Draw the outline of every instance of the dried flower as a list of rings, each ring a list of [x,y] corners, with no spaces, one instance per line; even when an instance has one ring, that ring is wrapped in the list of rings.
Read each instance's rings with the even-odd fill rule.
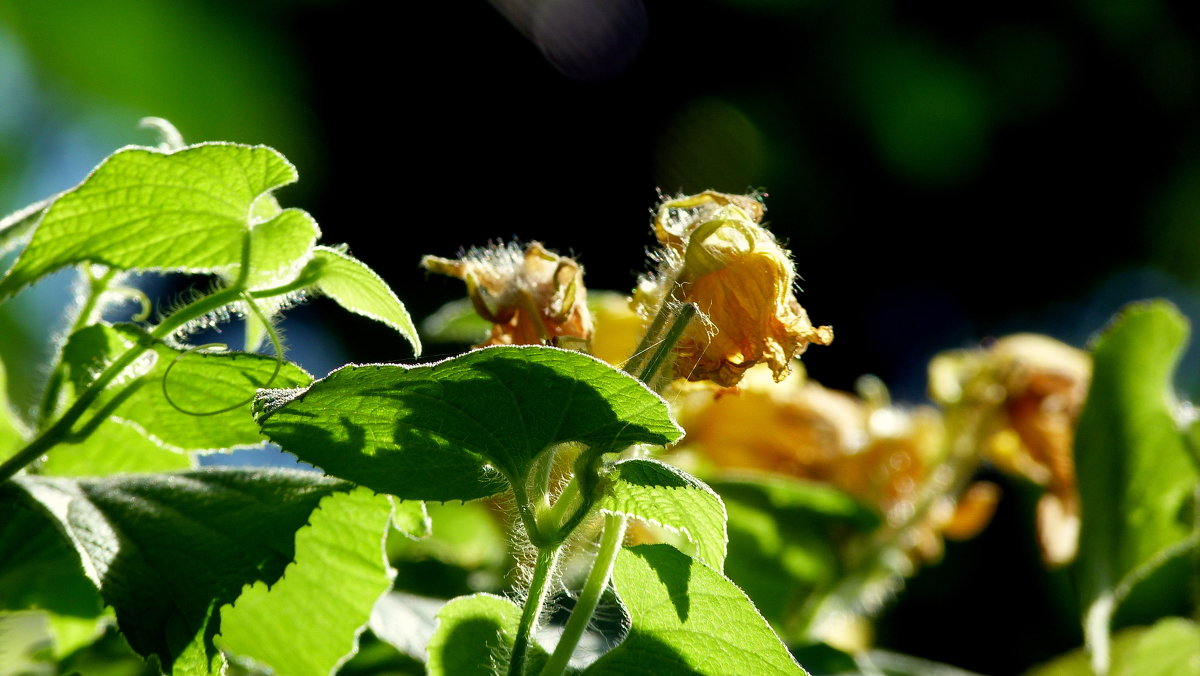
[[[792,292],[796,274],[789,255],[760,223],[763,205],[752,196],[728,195],[711,191],[663,202],[655,220],[655,231],[662,248],[656,255],[660,265],[657,274],[641,279],[634,300],[640,314],[648,317],[675,303],[694,303],[709,321],[693,323],[676,346],[675,376],[694,381],[710,380],[726,387],[735,385],[750,367],[761,362],[768,364],[776,381],[784,379],[793,358],[803,352],[809,343],[828,345],[834,337],[830,326],[814,327]]]
[[[955,351],[938,356],[930,365],[930,387],[933,398],[945,406],[960,406],[977,410],[983,421],[979,434],[981,452],[1001,470],[1024,477],[1046,488],[1037,508],[1038,535],[1044,560],[1051,565],[1063,565],[1075,556],[1080,521],[1073,455],[1074,430],[1091,378],[1091,361],[1087,353],[1042,335],[1019,334],[1000,339],[986,350]]]
[[[425,255],[420,264],[428,270],[459,278],[466,282],[469,297],[478,314],[493,324],[489,338],[478,346],[508,344],[561,344],[566,347],[586,346],[592,338],[592,319],[587,306],[586,289],[582,281],[583,270],[575,260],[546,250],[540,242],[533,242],[522,248],[514,243],[472,250],[457,260]]]
[[[693,454],[719,470],[746,470],[767,472],[831,484],[874,508],[890,527],[901,529],[898,545],[919,561],[937,560],[942,550],[940,531],[952,525],[954,536],[970,537],[989,521],[996,494],[972,487],[963,501],[952,495],[940,496],[926,514],[917,514],[920,498],[932,468],[943,457],[944,431],[941,415],[931,407],[903,408],[889,404],[881,384],[876,386],[877,395],[866,399],[827,388],[805,378],[801,368],[777,385],[768,369],[761,365],[749,370],[738,388],[719,390],[696,384],[677,383],[667,396],[675,402],[675,414],[688,434],[676,451]]]

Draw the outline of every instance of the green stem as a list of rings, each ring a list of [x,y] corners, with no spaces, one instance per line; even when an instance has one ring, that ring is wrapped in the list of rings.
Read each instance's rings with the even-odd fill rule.
[[[0,482],[6,481],[27,465],[33,462],[52,447],[69,436],[72,428],[105,389],[127,368],[146,352],[154,341],[163,339],[188,323],[238,299],[241,289],[227,288],[200,299],[179,310],[166,319],[149,334],[150,340],[140,341],[118,357],[97,376],[62,415],[51,425],[40,433],[20,451],[0,464]]]
[[[654,345],[660,342],[660,338],[667,321],[671,316],[670,307],[674,301],[676,290],[678,286],[677,281],[673,280],[667,287],[673,289],[659,305],[653,319],[631,357],[626,362],[623,369],[628,373],[635,374],[644,370],[644,364],[650,357],[650,352]]]
[[[528,648],[543,608],[560,550],[558,544],[553,546],[539,547],[532,579],[513,646],[513,652],[508,672],[508,676],[524,676],[527,658]]]
[[[672,364],[671,354],[687,328],[698,312],[697,306],[693,303],[688,303],[679,308],[666,332],[654,352],[641,368],[640,372],[632,373],[653,390],[660,391],[670,381],[670,377],[662,371],[664,365]]]
[[[599,549],[579,598],[570,616],[554,652],[540,676],[560,676],[564,671],[576,647],[592,618],[601,597],[607,585],[626,532],[627,518],[622,515],[606,515]],[[670,355],[686,329],[699,311],[695,304],[688,303],[673,311],[665,301],[642,342],[636,357],[625,364],[625,369],[656,391],[669,380],[660,373],[664,365],[670,363]],[[571,492],[576,483],[574,476],[559,498],[552,513],[560,511],[565,512],[574,496]],[[643,354],[654,344],[653,354]],[[662,328],[669,320],[670,324],[664,334]],[[655,334],[661,334],[661,339],[655,340]]]
[[[600,599],[607,586],[616,558],[624,539],[627,522],[625,517],[611,514],[605,516],[604,529],[599,550],[592,568],[556,647],[540,676],[559,676],[563,674],[576,647],[591,620]]]
[[[577,475],[573,475],[567,484],[556,498],[553,505],[546,514],[546,522],[553,532],[562,528],[570,508],[574,506],[580,495],[580,488]]]
[[[94,277],[86,267],[84,271],[88,281],[88,294],[75,319],[66,334],[67,338],[87,326],[109,284],[117,274],[117,270],[109,269],[99,277]],[[36,426],[39,430],[44,428],[47,422],[58,407],[64,375],[62,357],[59,353],[51,371],[39,408]]]

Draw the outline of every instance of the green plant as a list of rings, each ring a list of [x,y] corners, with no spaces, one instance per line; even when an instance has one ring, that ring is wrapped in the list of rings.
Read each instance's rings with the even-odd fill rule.
[[[661,266],[637,291],[646,322],[620,369],[588,354],[544,344],[490,346],[435,363],[347,365],[318,380],[285,360],[275,318],[300,297],[328,296],[347,310],[388,324],[420,351],[420,340],[404,306],[378,276],[339,247],[317,245],[320,230],[308,213],[280,207],[272,191],[297,179],[295,169],[272,148],[225,144],[184,145],[161,121],[165,147],[119,149],[77,187],[0,222],[0,246],[23,249],[0,282],[0,302],[52,271],[76,267],[83,281],[82,300],[52,364],[40,407],[25,420],[0,407],[0,626],[6,645],[0,666],[18,674],[79,670],[112,621],[131,649],[165,674],[210,674],[232,669],[302,675],[370,669],[366,653],[348,665],[364,628],[418,657],[432,674],[805,673],[794,655],[816,672],[852,669],[901,674],[913,664],[886,653],[834,650],[816,628],[832,611],[869,615],[863,595],[904,575],[893,563],[939,499],[955,500],[980,460],[976,447],[990,411],[962,402],[941,465],[955,470],[951,481],[931,476],[907,521],[885,523],[860,496],[775,473],[731,476],[697,463],[719,490],[657,455],[685,436],[671,409],[684,405],[683,379],[735,385],[760,361],[782,380],[805,345],[832,340],[828,327],[813,327],[790,291],[795,277],[788,256],[759,224],[763,207],[755,198],[708,193],[664,203],[656,220]],[[1186,554],[1197,549],[1195,426],[1182,431],[1168,382],[1187,327],[1176,311],[1161,303],[1132,308],[1095,346],[1096,372],[1077,436],[1090,455],[1078,465],[1084,524],[1079,569],[1092,662],[1100,671],[1188,658],[1196,624],[1174,619],[1108,645],[1113,610],[1144,586],[1176,589],[1197,570]],[[476,253],[459,262],[428,258],[427,266],[465,279],[475,308],[492,323],[491,343],[532,342],[595,350],[581,269],[533,244]],[[396,570],[437,550],[438,566],[507,569],[510,552],[522,578],[513,597],[478,591],[436,604],[436,619],[420,611],[429,601],[392,592]],[[212,275],[212,289],[149,322],[152,302],[129,283],[142,270]],[[196,455],[261,444],[265,437],[321,471],[197,468]],[[246,351],[187,343],[190,334],[232,318],[245,319]],[[726,525],[788,543],[780,551],[733,552]],[[744,578],[750,597],[724,573],[727,559],[780,578]],[[112,301],[139,299],[143,310],[120,324],[104,320]],[[794,586],[796,603],[772,609],[770,597]],[[609,649],[579,650],[584,638],[620,640]],[[480,326],[455,310],[442,329]],[[619,630],[588,627],[617,611]],[[407,626],[386,614],[398,608],[419,620]],[[545,624],[558,628],[556,641],[538,638]],[[643,544],[624,546],[633,523]],[[432,595],[432,579],[407,584]],[[577,583],[573,603],[557,592]]]

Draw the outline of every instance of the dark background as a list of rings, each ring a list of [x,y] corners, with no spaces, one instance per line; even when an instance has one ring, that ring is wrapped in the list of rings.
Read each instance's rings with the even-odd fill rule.
[[[801,0],[444,2],[440,3],[115,1],[0,3],[0,207],[7,211],[76,182],[118,145],[155,141],[135,124],[145,114],[170,118],[189,141],[228,140],[274,145],[298,165],[302,182],[280,192],[281,202],[313,212],[330,242],[343,242],[391,283],[418,319],[462,293],[460,282],[427,277],[416,265],[425,252],[446,256],[490,240],[533,239],[581,259],[590,288],[628,290],[643,267],[657,192],[765,189],[770,226],[792,248],[802,280],[801,300],[816,323],[834,325],[837,342],[804,355],[813,378],[847,390],[861,373],[877,373],[903,402],[923,400],[925,364],[934,353],[1016,331],[1042,331],[1081,346],[1125,301],[1166,295],[1196,320],[1200,246],[1200,6],[1151,0],[980,3]],[[881,644],[987,673],[1011,673],[1079,644],[1066,575],[1043,575],[1032,540],[1032,500],[1010,484],[996,522],[980,540],[950,548],[945,563],[916,578],[881,624]],[[412,358],[395,334],[318,302],[297,310],[286,326],[296,359],[318,374],[345,361],[392,361]],[[62,280],[41,285],[0,316],[3,348],[39,340],[61,313]],[[1190,357],[1181,371],[1183,391],[1197,393],[1197,363]],[[434,344],[425,357],[448,355],[455,347]]]

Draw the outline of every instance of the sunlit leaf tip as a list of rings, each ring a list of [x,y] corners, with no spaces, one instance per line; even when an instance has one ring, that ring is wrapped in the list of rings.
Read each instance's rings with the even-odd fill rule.
[[[116,269],[166,270],[188,272],[222,272],[240,264],[246,232],[257,222],[255,208],[261,197],[298,179],[296,168],[279,152],[269,147],[216,142],[193,145],[172,152],[141,146],[126,146],[106,158],[77,186],[57,197],[38,223],[26,248],[0,283],[0,300],[57,269],[86,262],[103,264]]]

